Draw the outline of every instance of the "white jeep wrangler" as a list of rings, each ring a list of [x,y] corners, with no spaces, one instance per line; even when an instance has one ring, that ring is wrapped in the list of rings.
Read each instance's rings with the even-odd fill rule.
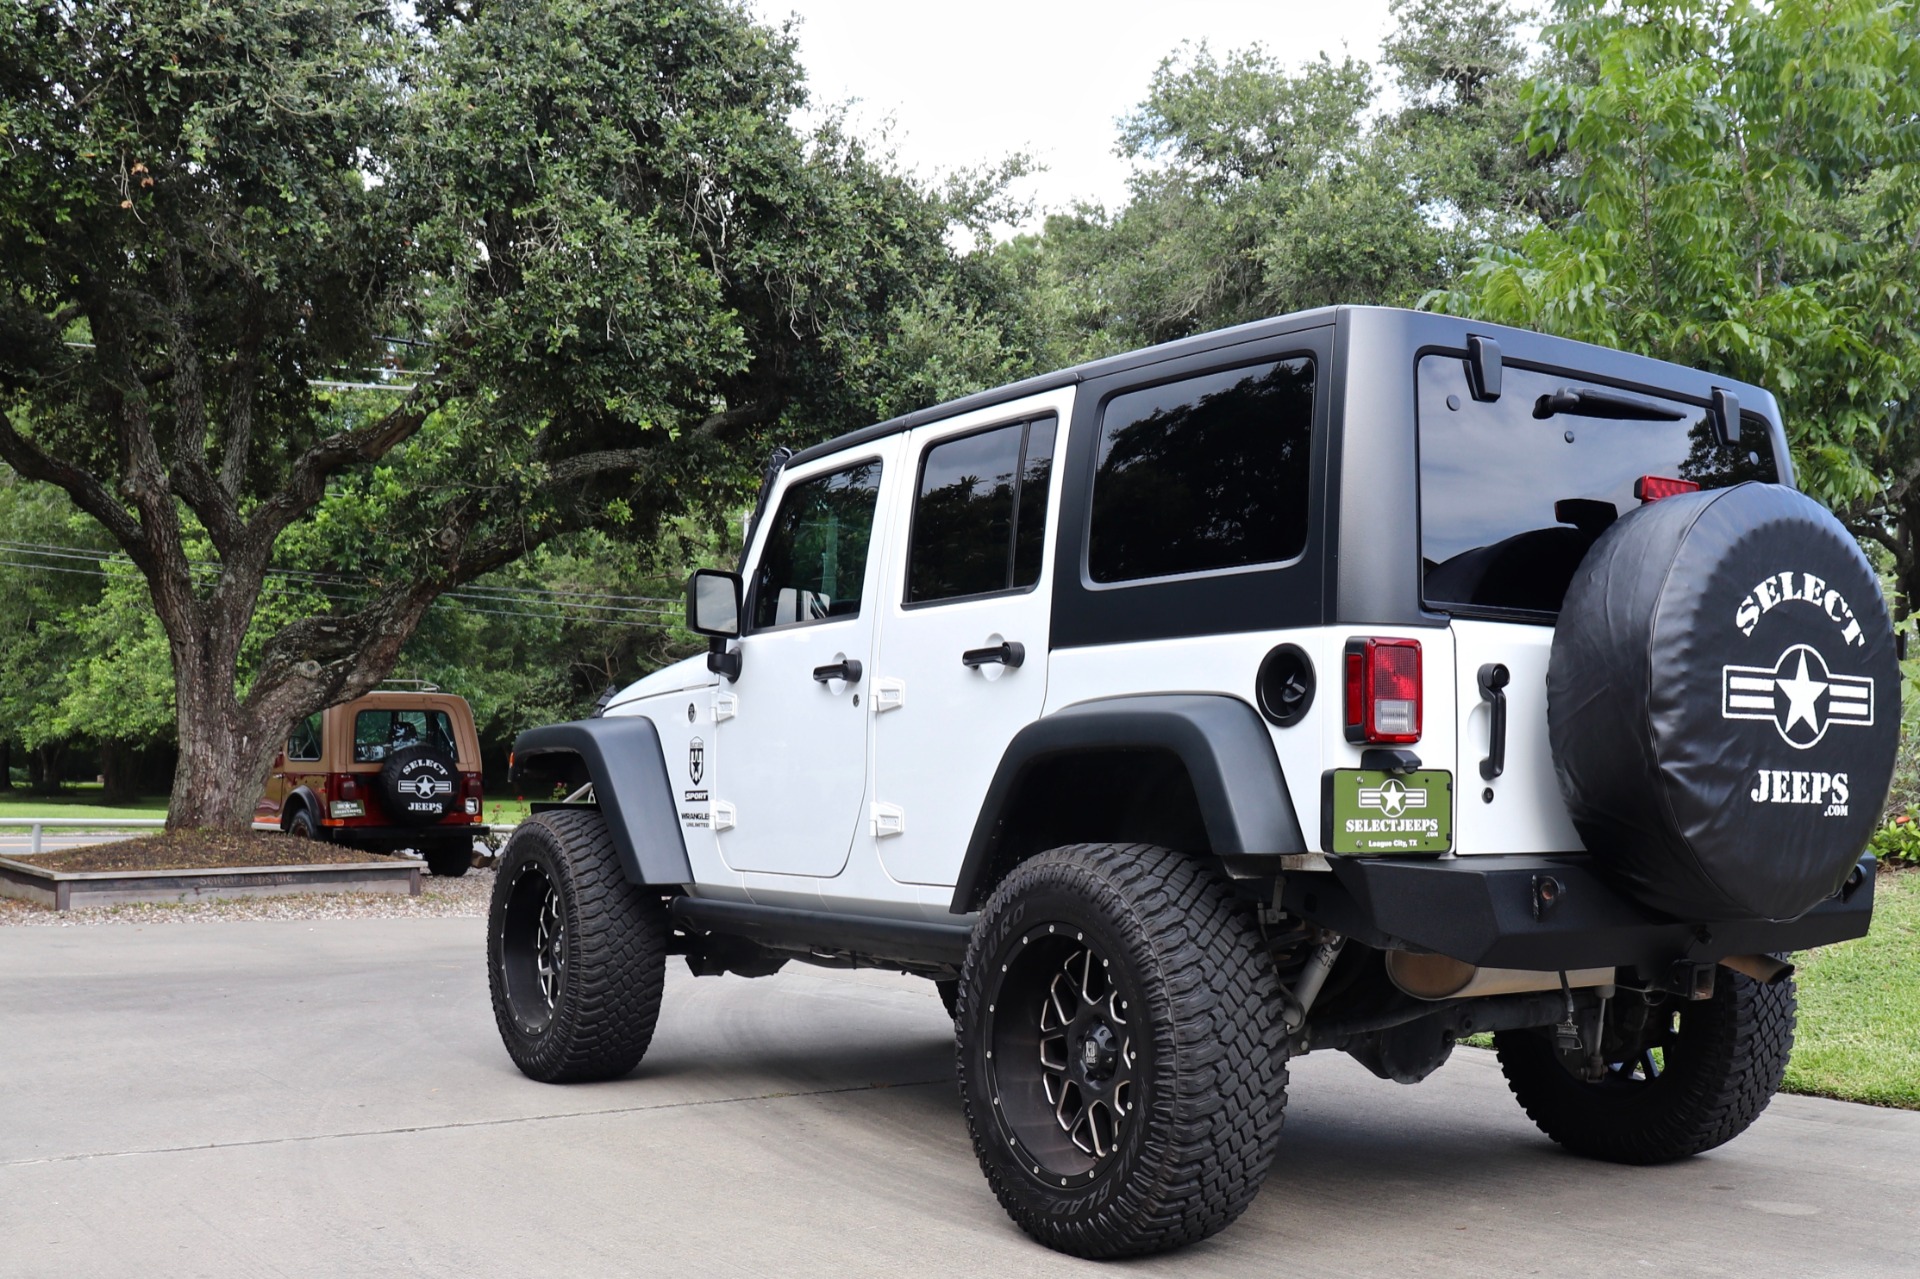
[[[855,432],[770,464],[739,574],[702,570],[689,585],[689,621],[713,649],[625,688],[593,719],[530,730],[515,743],[516,774],[592,796],[541,810],[507,845],[490,911],[489,957],[496,1021],[515,1063],[538,1081],[602,1080],[632,1070],[652,1039],[668,954],[702,974],[769,975],[787,962],[885,967],[934,979],[955,1018],[961,1100],[983,1170],[1012,1218],[1048,1246],[1091,1258],[1166,1250],[1224,1228],[1248,1205],[1276,1153],[1290,1056],[1332,1048],[1401,1083],[1432,1073],[1461,1037],[1491,1031],[1513,1093],[1547,1135],[1578,1153],[1632,1164],[1672,1160],[1727,1142],[1753,1121],[1779,1085],[1794,1031],[1790,952],[1864,934],[1872,911],[1873,860],[1861,854],[1889,786],[1899,716],[1895,641],[1873,569],[1838,523],[1794,488],[1773,396],[1705,373],[1550,337],[1400,310],[1337,308],[1263,321],[1037,378]]]

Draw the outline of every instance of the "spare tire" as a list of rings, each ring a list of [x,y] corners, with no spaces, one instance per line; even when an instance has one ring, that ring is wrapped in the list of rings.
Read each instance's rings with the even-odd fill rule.
[[[400,825],[419,826],[435,824],[454,811],[459,779],[456,761],[442,750],[427,744],[413,744],[396,749],[387,756],[377,777],[380,796],[391,819]]]
[[[1583,843],[1648,907],[1687,921],[1795,918],[1842,887],[1878,820],[1892,776],[1900,714],[1900,683],[1892,630],[1876,576],[1853,537],[1820,505],[1786,486],[1754,483],[1667,498],[1627,514],[1602,535],[1577,570],[1559,615],[1547,679],[1550,742],[1560,787]]]

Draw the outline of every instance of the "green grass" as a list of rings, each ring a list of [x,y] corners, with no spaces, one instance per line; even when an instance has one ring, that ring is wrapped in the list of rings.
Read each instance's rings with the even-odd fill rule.
[[[487,794],[484,799],[483,818],[489,825],[503,825],[516,824],[529,816],[529,801],[510,794]]]
[[[70,818],[166,818],[168,796],[147,796],[125,805],[108,805],[101,803],[102,788],[95,783],[68,786],[57,796],[33,796],[20,789],[0,793],[0,818],[45,817]],[[511,794],[489,794],[484,801],[485,819],[491,824],[513,824],[528,817],[528,803]]]
[[[1798,1033],[1786,1080],[1785,1090],[1920,1110],[1920,871],[1883,874],[1877,882],[1873,924],[1868,937],[1797,955],[1799,995]]]
[[[82,818],[89,817],[141,819],[166,817],[168,800],[166,796],[143,797],[131,803],[110,805],[102,803],[102,788],[97,784],[84,784],[68,787],[55,796],[33,796],[20,789],[0,793],[0,818],[33,817]]]

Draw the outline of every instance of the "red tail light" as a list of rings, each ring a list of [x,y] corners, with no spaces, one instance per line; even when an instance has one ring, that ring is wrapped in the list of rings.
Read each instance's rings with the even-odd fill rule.
[[[335,790],[335,797],[344,800],[351,800],[360,798],[360,787],[358,781],[350,774],[337,774],[338,781]]]
[[[1412,744],[1421,736],[1423,691],[1420,642],[1412,639],[1368,638],[1349,640],[1345,652],[1346,737],[1351,742],[1373,744]]]
[[[477,818],[482,815],[484,789],[482,775],[478,773],[464,773],[463,777],[462,792],[466,813]]]
[[[1700,483],[1686,480],[1649,475],[1639,478],[1636,482],[1634,492],[1636,498],[1644,504],[1681,494],[1700,491]]]

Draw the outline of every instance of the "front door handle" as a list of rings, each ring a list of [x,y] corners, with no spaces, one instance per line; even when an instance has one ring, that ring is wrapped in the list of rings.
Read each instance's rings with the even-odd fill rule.
[[[850,685],[856,684],[860,681],[863,670],[862,663],[855,659],[849,658],[832,664],[815,667],[812,672],[813,681],[824,683],[834,680],[841,680]]]
[[[995,646],[963,651],[962,663],[969,668],[977,668],[996,663],[1010,669],[1020,667],[1024,661],[1024,646],[1019,642],[1007,641]]]
[[[1510,670],[1502,663],[1487,663],[1478,668],[1477,681],[1482,699],[1490,704],[1490,720],[1488,754],[1479,766],[1483,780],[1492,781],[1503,775],[1507,725],[1507,700],[1504,691],[1510,680]]]

